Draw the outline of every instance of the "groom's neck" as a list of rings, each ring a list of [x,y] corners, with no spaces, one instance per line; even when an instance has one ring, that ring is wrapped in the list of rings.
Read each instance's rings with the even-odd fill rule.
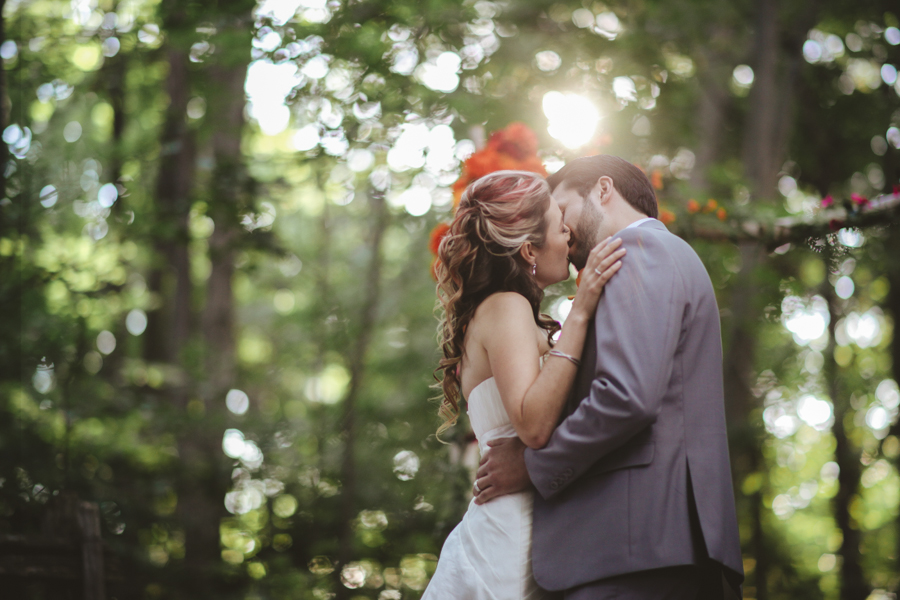
[[[614,231],[613,235],[623,230],[632,224],[642,219],[647,218],[647,215],[641,213],[630,207],[629,205],[628,209],[620,211],[616,214],[610,216],[611,224],[613,227],[609,228]]]

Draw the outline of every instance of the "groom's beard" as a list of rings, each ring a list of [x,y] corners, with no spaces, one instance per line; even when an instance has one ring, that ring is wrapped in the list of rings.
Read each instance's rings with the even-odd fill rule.
[[[583,205],[583,209],[576,226],[574,239],[575,241],[570,251],[570,261],[579,271],[584,268],[591,251],[600,242],[600,228],[603,222],[603,217],[590,200],[586,198]]]

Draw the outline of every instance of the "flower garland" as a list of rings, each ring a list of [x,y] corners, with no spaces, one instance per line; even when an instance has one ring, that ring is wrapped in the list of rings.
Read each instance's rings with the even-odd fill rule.
[[[827,216],[831,216],[828,222],[831,230],[836,231],[850,225],[860,217],[863,212],[878,208],[884,204],[884,197],[877,198],[873,201],[866,197],[856,193],[851,193],[850,198],[842,201],[839,208],[836,199],[830,194],[821,199],[819,208]],[[891,195],[892,199],[900,196],[900,185],[894,185]],[[837,218],[838,211],[828,209],[844,208],[843,218]]]
[[[538,147],[537,137],[529,127],[520,122],[514,122],[491,134],[485,147],[472,154],[464,163],[461,175],[452,187],[454,195],[453,209],[455,213],[465,189],[472,182],[492,172],[503,170],[517,170],[533,172],[546,177],[547,173],[542,161],[537,153]],[[436,225],[430,234],[429,247],[433,256],[431,268],[432,274],[436,279],[437,252],[442,239],[449,230],[450,226],[446,221]]]

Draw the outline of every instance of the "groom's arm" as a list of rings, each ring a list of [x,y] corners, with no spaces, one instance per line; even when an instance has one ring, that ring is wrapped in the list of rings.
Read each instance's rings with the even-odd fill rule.
[[[578,408],[559,425],[545,449],[525,451],[525,461],[531,481],[544,498],[549,498],[560,492],[602,458],[621,446],[656,420],[671,375],[676,348],[681,333],[684,304],[681,278],[661,241],[652,233],[635,228],[618,233],[628,254],[619,273],[607,283],[596,313],[595,325],[597,358],[594,376],[589,395],[582,399]]]

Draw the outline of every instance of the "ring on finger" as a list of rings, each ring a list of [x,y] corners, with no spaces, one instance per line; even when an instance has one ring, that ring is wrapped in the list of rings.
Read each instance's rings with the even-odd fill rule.
[[[603,272],[597,268],[595,266],[594,271],[597,275],[603,276]]]
[[[476,493],[480,493],[482,491],[478,484],[477,479],[474,482],[474,488],[476,492]]]

